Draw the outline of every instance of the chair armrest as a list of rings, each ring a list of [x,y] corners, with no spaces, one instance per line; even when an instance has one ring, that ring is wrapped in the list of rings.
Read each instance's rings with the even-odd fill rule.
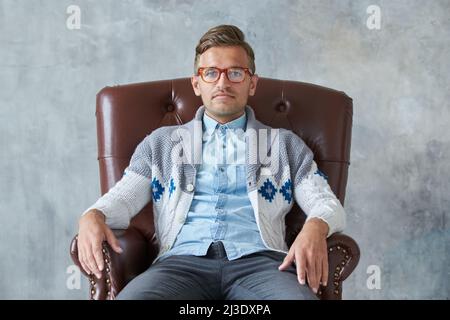
[[[321,286],[317,295],[320,299],[329,300],[338,300],[342,299],[342,282],[351,274],[358,264],[360,256],[360,251],[358,246],[354,239],[342,233],[335,233],[327,239],[329,274],[328,282],[326,287]]]
[[[90,298],[96,300],[114,299],[117,295],[129,281],[147,269],[155,258],[158,252],[157,247],[146,239],[136,228],[129,228],[125,230],[112,230],[118,240],[123,251],[121,254],[115,253],[106,241],[103,244],[103,255],[105,263],[105,267],[102,272],[102,276],[99,280],[93,275],[88,275],[83,269],[78,259],[77,236],[73,238],[70,249],[70,253],[73,261],[79,267],[83,274],[89,278],[90,288]]]
[[[85,273],[78,259],[77,236],[73,238],[70,249],[70,253],[73,261],[89,279],[90,285],[90,298],[97,300],[114,299],[117,295],[129,281],[147,269],[151,264],[158,252],[157,247],[146,239],[136,228],[130,228],[125,230],[113,230],[113,231],[119,242],[123,252],[119,254],[112,250],[107,242],[103,242],[103,253],[105,261],[105,267],[102,273],[102,278],[98,279],[94,276]],[[326,287],[321,286],[317,295],[320,299],[329,300],[338,300],[342,298],[342,282],[351,274],[358,264],[360,256],[360,251],[358,246],[354,239],[342,233],[334,233],[327,240],[329,271],[329,279]]]

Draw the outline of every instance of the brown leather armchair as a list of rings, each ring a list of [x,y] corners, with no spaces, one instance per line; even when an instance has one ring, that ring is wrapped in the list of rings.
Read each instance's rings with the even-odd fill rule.
[[[350,154],[352,122],[352,100],[345,93],[319,86],[306,83],[265,78],[260,78],[255,96],[249,98],[248,103],[254,110],[257,119],[272,127],[290,129],[302,138],[314,153],[319,168],[327,175],[330,186],[343,205],[345,196]],[[124,85],[104,88],[97,95],[96,117],[97,123],[98,155],[102,194],[106,193],[121,177],[138,143],[155,129],[162,126],[186,123],[193,118],[196,110],[202,103],[201,99],[194,94],[189,78],[176,79]],[[105,266],[101,280],[89,275],[91,299],[113,299],[130,280],[147,269],[158,253],[158,248],[154,233],[152,205],[150,202],[140,213],[133,218],[129,228],[125,230],[113,230],[124,250],[122,254],[116,254],[107,243],[103,244]],[[328,286],[319,288],[318,297],[322,299],[342,299],[342,283],[357,266],[360,254],[358,246],[352,238],[340,233],[336,233],[327,239],[329,254],[329,277]],[[295,203],[292,211],[286,216],[286,242],[290,246],[303,225],[306,215]],[[82,269],[78,259],[76,235],[70,245],[70,253],[74,262]]]

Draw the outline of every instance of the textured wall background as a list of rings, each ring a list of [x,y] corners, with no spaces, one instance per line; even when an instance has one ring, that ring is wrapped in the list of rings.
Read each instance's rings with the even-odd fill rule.
[[[98,167],[96,157],[95,94],[107,85],[191,76],[196,42],[209,27],[224,23],[237,25],[245,32],[256,53],[257,71],[261,76],[310,82],[342,90],[354,99],[354,121],[351,164],[345,208],[348,214],[348,233],[360,243],[362,255],[359,267],[344,284],[344,298],[360,299],[401,298],[450,298],[449,242],[450,138],[449,112],[450,1],[392,1],[269,1],[122,1],[0,0],[0,258],[0,298],[86,299],[87,283],[84,278],[80,289],[68,290],[66,269],[72,264],[68,252],[69,243],[76,231],[79,215],[99,197]],[[381,30],[371,30],[366,26],[367,8],[372,3],[381,7]],[[70,30],[66,27],[67,7],[73,4],[81,8],[81,30]],[[381,288],[372,290],[367,287],[368,269],[373,264],[381,270]]]

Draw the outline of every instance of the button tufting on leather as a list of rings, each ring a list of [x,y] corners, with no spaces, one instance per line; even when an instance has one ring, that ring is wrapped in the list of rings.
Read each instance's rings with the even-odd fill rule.
[[[167,107],[167,111],[170,112],[174,111],[174,106],[172,105],[168,105]]]

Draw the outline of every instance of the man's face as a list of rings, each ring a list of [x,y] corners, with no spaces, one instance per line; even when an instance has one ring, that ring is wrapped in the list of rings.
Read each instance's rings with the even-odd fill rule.
[[[192,86],[196,95],[201,97],[204,105],[206,109],[206,113],[220,123],[225,123],[235,119],[243,114],[249,96],[253,96],[255,92],[258,79],[257,75],[250,76],[247,72],[244,81],[237,83],[229,81],[224,71],[217,81],[213,83],[206,82],[199,76],[194,75],[191,79]],[[246,52],[242,47],[236,46],[229,46],[227,47],[213,47],[204,52],[200,57],[198,67],[215,67],[223,69],[231,67],[236,67],[249,68],[249,59]]]

